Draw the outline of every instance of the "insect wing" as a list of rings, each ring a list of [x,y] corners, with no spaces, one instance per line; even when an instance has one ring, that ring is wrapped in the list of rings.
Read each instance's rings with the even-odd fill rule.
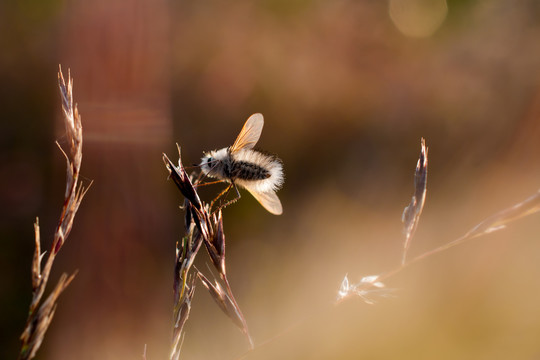
[[[253,196],[266,210],[275,215],[282,215],[282,205],[278,197],[275,192],[257,192],[248,188],[246,188]]]
[[[240,133],[236,139],[234,143],[230,148],[231,152],[237,151],[241,149],[252,149],[258,141],[261,135],[264,123],[263,114],[257,113],[250,116],[244,125]]]

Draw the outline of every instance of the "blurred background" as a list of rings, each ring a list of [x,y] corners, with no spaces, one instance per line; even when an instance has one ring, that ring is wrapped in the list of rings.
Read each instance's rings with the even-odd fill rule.
[[[33,221],[39,216],[43,248],[49,248],[62,204],[66,164],[54,141],[65,142],[57,80],[58,63],[71,71],[84,129],[83,182],[95,181],[79,209],[71,235],[58,257],[49,284],[54,284],[62,272],[79,274],[61,297],[55,318],[38,355],[38,359],[140,359],[146,343],[148,359],[167,359],[171,332],[174,249],[183,232],[182,198],[168,177],[161,158],[163,151],[176,160],[176,141],[181,145],[184,164],[198,163],[203,151],[230,146],[249,114],[263,112],[266,121],[259,147],[277,154],[284,160],[286,183],[279,193],[284,209],[283,216],[271,216],[248,194],[224,212],[229,277],[256,344],[266,343],[247,355],[245,359],[540,359],[539,214],[520,219],[504,230],[472,241],[419,263],[386,281],[394,296],[371,305],[354,298],[332,307],[344,274],[352,281],[394,268],[400,261],[403,240],[401,214],[413,192],[413,175],[423,136],[430,150],[427,202],[409,253],[413,256],[455,239],[488,216],[537,192],[540,180],[540,3],[536,0],[363,0],[155,1],[133,0],[61,1],[9,0],[0,2],[0,154],[1,250],[0,255],[0,359],[15,359],[31,296],[30,266],[33,252]],[[237,359],[248,349],[243,335],[220,311],[203,287],[198,285],[183,347],[183,359]],[[195,265],[207,270],[208,258],[202,250]],[[201,193],[208,200],[222,188],[217,185]]]

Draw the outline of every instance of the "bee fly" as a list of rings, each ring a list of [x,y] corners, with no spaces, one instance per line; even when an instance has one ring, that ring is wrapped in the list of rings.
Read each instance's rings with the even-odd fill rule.
[[[203,175],[231,183],[219,197],[234,187],[237,193],[237,197],[223,206],[225,206],[239,199],[240,195],[236,186],[242,187],[249,191],[262,206],[272,214],[278,215],[282,214],[282,205],[275,192],[280,188],[284,180],[281,160],[276,157],[253,149],[260,137],[264,123],[262,114],[256,113],[249,117],[232,146],[218,150],[211,151],[205,154],[200,165]]]

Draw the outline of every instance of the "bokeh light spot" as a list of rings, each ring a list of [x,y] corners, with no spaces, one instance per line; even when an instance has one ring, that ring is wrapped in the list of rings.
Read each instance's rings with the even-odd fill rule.
[[[443,24],[448,12],[448,8],[446,0],[390,0],[389,5],[389,15],[397,29],[405,35],[411,37],[416,37],[421,38],[430,36]]]

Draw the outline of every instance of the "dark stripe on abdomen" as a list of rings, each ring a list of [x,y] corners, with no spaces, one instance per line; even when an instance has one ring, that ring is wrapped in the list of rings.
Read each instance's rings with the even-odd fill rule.
[[[269,178],[271,176],[270,172],[266,169],[260,166],[253,163],[242,161],[233,161],[230,167],[230,176],[232,179],[237,178],[245,180],[261,180]]]

